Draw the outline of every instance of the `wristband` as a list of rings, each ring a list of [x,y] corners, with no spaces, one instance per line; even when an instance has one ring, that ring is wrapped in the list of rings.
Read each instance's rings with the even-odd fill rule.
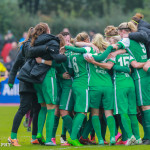
[[[44,65],[45,61],[43,58],[41,62],[42,63],[43,63]]]

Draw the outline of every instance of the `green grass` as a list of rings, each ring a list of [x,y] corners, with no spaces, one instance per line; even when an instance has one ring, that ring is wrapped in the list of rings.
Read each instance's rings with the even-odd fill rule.
[[[16,112],[18,108],[17,106],[0,106],[0,150],[6,149],[17,150],[31,150],[29,149],[36,150],[47,150],[45,149],[53,150],[51,149],[60,150],[73,150],[71,149],[88,150],[98,149],[105,150],[144,150],[149,150],[150,148],[150,146],[145,145],[135,146],[110,146],[97,146],[99,145],[93,146],[87,146],[79,147],[67,146],[60,146],[60,137],[62,125],[62,121],[60,118],[60,121],[58,129],[56,135],[56,142],[58,146],[52,147],[53,146],[48,146],[34,145],[30,144],[31,134],[31,132],[27,132],[27,131],[26,127],[25,129],[22,122],[20,128],[19,126],[18,134],[19,144],[23,145],[20,147],[6,146],[8,147],[1,147],[1,143],[7,143],[7,140],[10,135],[11,130],[12,126],[13,119]],[[140,127],[140,132],[142,138],[143,136],[143,131],[141,125]],[[106,140],[109,141],[109,132],[107,132],[106,136]],[[44,132],[45,134],[45,130],[44,128]],[[24,119],[23,120],[24,122]],[[68,134],[67,135],[68,137]]]

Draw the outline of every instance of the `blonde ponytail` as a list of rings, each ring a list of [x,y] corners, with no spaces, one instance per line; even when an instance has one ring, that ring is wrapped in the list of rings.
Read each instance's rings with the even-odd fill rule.
[[[86,32],[82,32],[78,34],[75,39],[76,39],[76,42],[79,42],[84,41],[89,38],[89,36]]]
[[[109,45],[109,43],[105,41],[103,35],[98,33],[99,34],[95,34],[92,41],[93,44],[98,47],[100,51],[104,51]]]
[[[121,23],[118,28],[120,30],[125,30],[129,32],[129,31],[134,32],[135,32],[137,31],[137,27],[131,22],[123,22],[125,23]]]

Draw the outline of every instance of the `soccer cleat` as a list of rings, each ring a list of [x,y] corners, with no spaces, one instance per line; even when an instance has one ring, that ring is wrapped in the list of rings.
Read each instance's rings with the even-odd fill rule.
[[[61,144],[63,144],[67,142],[66,140],[66,136],[62,136],[62,134],[60,140]]]
[[[68,143],[74,146],[83,146],[79,141],[78,139],[73,140],[70,138],[68,138]]]
[[[44,145],[46,141],[45,140],[41,133],[38,133],[36,137],[41,145]]]
[[[9,143],[14,146],[22,146],[18,144],[18,140],[16,139],[11,139],[11,137],[9,137],[8,140]]]
[[[51,141],[52,142],[48,142],[44,144],[47,146],[56,146],[56,144]]]
[[[62,144],[60,145],[62,146],[69,146],[71,145],[67,142]]]
[[[61,142],[61,146],[69,146],[71,145],[67,142],[66,137],[67,136],[61,135],[60,142]]]
[[[84,139],[83,139],[82,135],[79,140],[80,143],[84,145],[95,145],[95,143],[93,143],[93,142],[88,139],[90,138]]]
[[[105,146],[104,145],[104,140],[100,140],[98,144],[99,145]]]
[[[56,143],[56,139],[55,138],[51,138],[51,140],[55,145]]]
[[[38,139],[31,139],[31,144],[39,144],[39,143]]]
[[[110,144],[106,141],[104,141],[104,144],[106,145]]]
[[[134,142],[134,145],[141,145],[143,143],[141,138],[137,140]]]
[[[117,141],[116,145],[126,145],[127,141],[122,141],[122,140],[118,142]]]
[[[96,144],[95,136],[91,137],[93,136],[90,136],[90,141],[95,144]]]
[[[110,141],[110,145],[115,145],[116,141],[115,142],[115,137],[111,137]]]
[[[136,140],[137,139],[133,136],[135,135],[132,135],[131,138],[128,139],[126,144],[124,145],[128,146],[133,144]]]
[[[115,141],[117,142],[122,136],[122,134],[118,132],[116,136],[115,137]]]

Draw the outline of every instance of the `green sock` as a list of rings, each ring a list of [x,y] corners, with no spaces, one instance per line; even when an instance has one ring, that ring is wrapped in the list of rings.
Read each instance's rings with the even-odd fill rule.
[[[133,114],[131,115],[129,115],[129,117],[131,121],[131,125],[133,134],[137,140],[140,139],[139,126],[137,118],[137,116]]]
[[[41,133],[42,135],[44,124],[46,119],[47,109],[46,107],[41,107],[41,109],[38,116],[38,133]]]
[[[32,139],[36,140],[34,139],[36,139],[36,135],[32,135]]]
[[[103,139],[104,140],[105,140],[106,130],[107,126],[106,119],[105,121],[106,117],[104,115],[100,120],[101,124],[101,131]],[[105,119],[103,118],[105,117]]]
[[[46,143],[49,142],[51,142],[53,128],[54,126],[54,118],[55,114],[54,116],[55,112],[55,109],[49,109],[51,110],[47,110],[47,114],[46,123]]]
[[[144,136],[143,139],[146,140],[148,136],[146,130],[144,117],[144,113],[145,112],[141,111],[142,119],[142,124],[144,132]]]
[[[82,136],[84,129],[87,123],[87,116],[85,116],[85,117],[80,130],[78,135],[78,139]]]
[[[91,118],[87,121],[87,122],[83,131],[82,135],[83,139],[87,139],[89,134],[93,128]]]
[[[98,138],[98,141],[103,140],[101,133],[101,126],[99,118],[99,116],[95,116],[97,115],[93,116],[92,117],[92,124]]]
[[[121,114],[121,121],[124,128],[127,134],[128,138],[131,138],[132,134],[133,135],[131,127],[131,122],[129,117],[128,114]]]
[[[72,140],[73,140],[77,139],[77,135],[83,123],[85,116],[84,114],[80,113],[76,113],[75,119],[74,119],[73,123],[71,136],[70,136]]]
[[[150,109],[148,110],[143,111],[144,115],[145,127],[145,131],[147,132],[146,135],[146,139],[150,140]]]
[[[54,123],[53,132],[52,133],[52,137],[55,138],[57,129],[58,127],[59,121],[59,117],[57,116],[55,116]]]
[[[147,71],[149,74],[150,72],[150,66]]]
[[[11,139],[17,139],[17,133],[11,132]]]
[[[62,131],[61,135],[67,136],[66,135],[67,129],[66,128],[64,124],[65,124],[63,120],[62,125]]]
[[[105,119],[107,119],[107,123],[110,133],[110,138],[115,138],[115,130],[116,126],[114,117],[112,116],[110,116]]]
[[[71,136],[72,128],[72,118],[68,115],[61,117],[63,118],[63,122],[65,127],[68,131]]]
[[[118,121],[119,119],[119,124],[122,134],[122,141],[126,141],[128,139],[127,134],[122,124],[121,119],[119,114],[119,118]]]

